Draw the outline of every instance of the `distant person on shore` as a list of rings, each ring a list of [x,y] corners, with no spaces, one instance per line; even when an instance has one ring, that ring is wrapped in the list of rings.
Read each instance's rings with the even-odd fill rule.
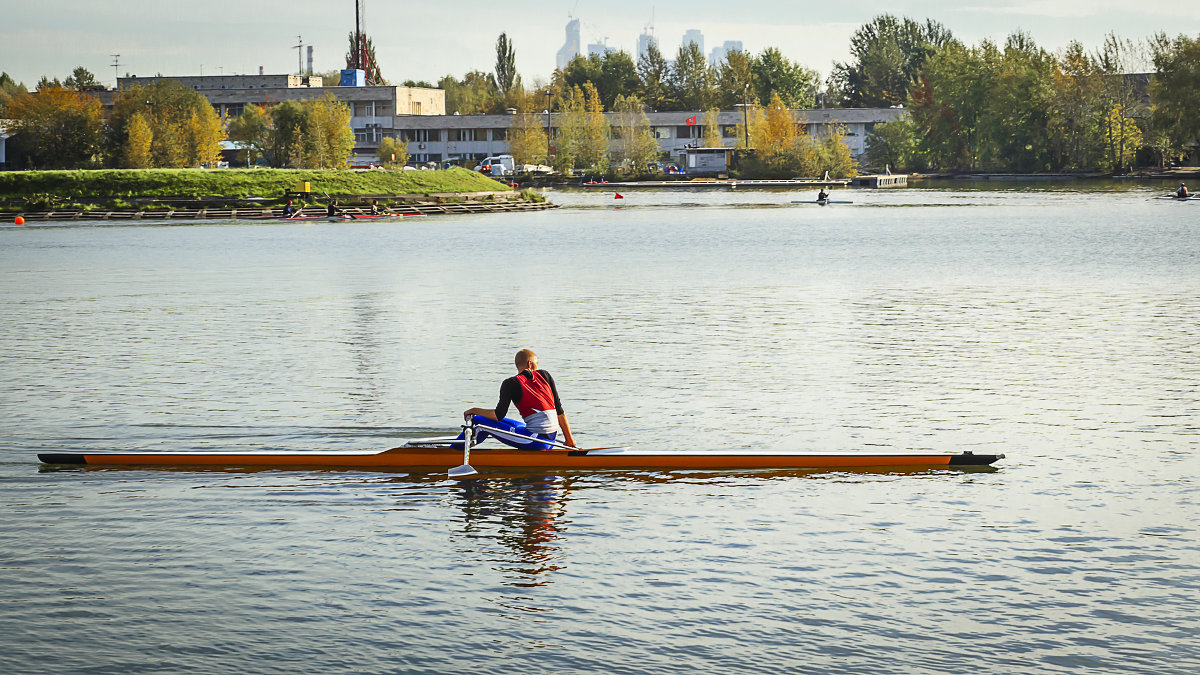
[[[547,371],[538,369],[538,357],[532,350],[523,349],[516,354],[515,363],[518,374],[503,381],[500,388],[499,402],[495,408],[471,408],[464,412],[464,418],[477,425],[475,442],[480,442],[489,436],[486,429],[491,427],[525,436],[554,441],[561,431],[566,445],[574,447],[575,443],[553,379]],[[497,439],[506,444],[524,450],[549,450],[552,446],[537,441],[524,443],[495,434]],[[510,405],[515,405],[523,420],[519,421],[505,417]]]
[[[1187,188],[1185,183],[1181,182],[1179,187],[1176,192],[1176,196],[1180,198],[1187,198],[1190,196]]]
[[[341,208],[339,208],[338,201],[334,200],[329,205],[327,208],[327,216],[331,218],[336,217],[340,217],[343,212]]]
[[[296,216],[298,212],[293,205],[293,201],[289,200],[283,209],[283,216],[287,218],[292,218]]]

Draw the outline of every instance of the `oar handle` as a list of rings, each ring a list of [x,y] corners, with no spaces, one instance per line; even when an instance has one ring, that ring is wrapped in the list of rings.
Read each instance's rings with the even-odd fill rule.
[[[493,435],[502,436],[520,441],[535,443],[542,443],[567,450],[575,450],[578,448],[555,441],[534,436],[529,436],[485,425],[473,424],[469,427],[482,429],[488,433]]]

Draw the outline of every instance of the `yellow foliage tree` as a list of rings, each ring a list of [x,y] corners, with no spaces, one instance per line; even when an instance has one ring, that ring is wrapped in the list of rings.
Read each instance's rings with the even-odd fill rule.
[[[705,112],[703,123],[703,134],[702,141],[703,147],[712,148],[718,148],[723,146],[723,142],[721,132],[719,126],[719,114],[717,109],[711,109]]]
[[[513,155],[514,161],[518,166],[530,164],[537,165],[547,164],[548,143],[544,123],[534,111],[527,108],[514,116],[514,122],[509,131],[509,153]]]
[[[153,164],[151,150],[153,139],[153,133],[144,115],[139,113],[132,116],[127,127],[127,138],[122,154],[121,165],[125,168],[150,168]]]
[[[647,116],[644,111],[645,105],[634,95],[626,96],[618,95],[614,105],[618,122],[616,129],[619,137],[619,151],[622,164],[636,173],[644,171],[648,165],[660,152],[658,143],[654,136]]]
[[[399,168],[407,164],[410,155],[407,142],[389,137],[386,137],[381,140],[378,152],[380,162],[387,168]]]
[[[1131,165],[1137,150],[1142,144],[1142,133],[1136,121],[1127,115],[1124,106],[1116,104],[1105,117],[1103,122],[1105,151],[1105,160],[1102,164],[1106,170],[1115,171]]]

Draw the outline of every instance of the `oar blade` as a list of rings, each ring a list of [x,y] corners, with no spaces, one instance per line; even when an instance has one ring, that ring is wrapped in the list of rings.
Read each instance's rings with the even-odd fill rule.
[[[448,477],[453,478],[461,478],[479,474],[476,470],[468,464],[464,464],[452,468],[448,470]]]

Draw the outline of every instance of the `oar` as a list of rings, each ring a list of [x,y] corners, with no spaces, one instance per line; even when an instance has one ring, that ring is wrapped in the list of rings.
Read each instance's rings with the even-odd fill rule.
[[[474,441],[474,425],[463,425],[464,435],[464,453],[463,464],[452,468],[448,470],[448,477],[453,478],[460,478],[474,475],[478,473],[474,468],[469,465],[469,455],[471,447]]]
[[[566,445],[555,441],[534,436],[529,436],[485,425],[480,426],[489,434],[506,437],[520,442],[537,443],[542,443],[567,450],[578,450],[579,448]]]

